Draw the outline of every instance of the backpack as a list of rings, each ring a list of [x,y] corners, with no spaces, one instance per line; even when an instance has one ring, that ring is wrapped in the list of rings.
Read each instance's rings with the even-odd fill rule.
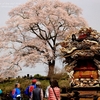
[[[28,86],[25,90],[25,94],[29,96],[30,96],[33,90],[34,90],[34,87],[35,86],[32,85]]]
[[[12,98],[21,97],[20,90],[21,89],[15,88],[12,90],[11,96],[12,94]]]
[[[16,89],[13,89],[11,94],[12,98],[15,98],[16,96]]]

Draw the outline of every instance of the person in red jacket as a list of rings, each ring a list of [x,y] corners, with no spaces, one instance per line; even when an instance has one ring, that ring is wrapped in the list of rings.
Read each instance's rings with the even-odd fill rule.
[[[60,100],[60,90],[57,80],[53,80],[52,82],[51,80],[51,85],[49,89],[49,95],[48,100]]]

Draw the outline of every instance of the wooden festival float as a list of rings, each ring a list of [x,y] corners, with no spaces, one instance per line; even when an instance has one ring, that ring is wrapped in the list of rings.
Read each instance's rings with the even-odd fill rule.
[[[74,91],[75,89],[79,91],[88,91],[89,94],[89,91],[95,91],[96,94],[99,90],[100,91],[100,60],[100,33],[99,33],[91,28],[81,28],[77,33],[73,34],[68,38],[65,41],[61,42],[61,52],[64,58],[65,68],[65,69],[69,75],[70,79],[71,77],[71,83],[70,81],[71,87]],[[94,95],[94,92],[93,93]]]

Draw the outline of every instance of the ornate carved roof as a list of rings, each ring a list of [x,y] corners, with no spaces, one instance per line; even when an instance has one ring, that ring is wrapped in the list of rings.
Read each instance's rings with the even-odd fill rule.
[[[79,32],[74,34],[74,32],[71,37],[69,39],[65,40],[62,42],[61,43],[62,49],[61,47],[61,52],[63,56],[65,59],[65,63],[67,63],[66,67],[67,66],[69,67],[72,66],[76,66],[76,63],[71,63],[74,61],[78,61],[80,59],[92,59],[97,67],[98,67],[99,70],[100,68],[100,33],[99,33],[95,30],[94,30],[91,28],[82,28],[78,31]]]

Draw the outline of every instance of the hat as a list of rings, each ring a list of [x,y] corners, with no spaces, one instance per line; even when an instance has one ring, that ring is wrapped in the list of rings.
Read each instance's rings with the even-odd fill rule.
[[[33,78],[32,83],[36,83],[37,81],[38,80],[34,79]]]
[[[37,80],[36,85],[41,85],[41,83],[42,82],[38,81]]]

